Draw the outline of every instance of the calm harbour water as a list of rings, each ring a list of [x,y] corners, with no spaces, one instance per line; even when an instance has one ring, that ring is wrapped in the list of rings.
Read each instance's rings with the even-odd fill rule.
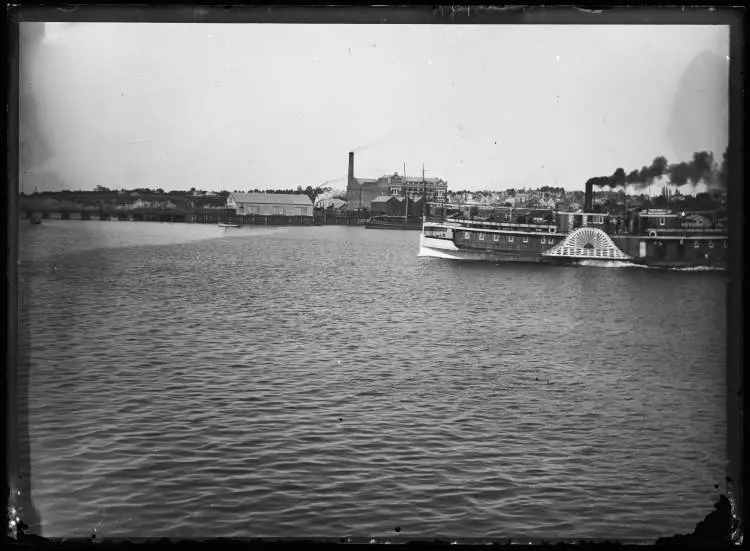
[[[114,222],[46,221],[40,226],[21,225],[21,325],[31,342],[29,367],[18,373],[27,393],[32,498],[45,536],[145,537],[260,537],[489,538],[594,538],[649,539],[689,531],[712,510],[725,476],[725,274],[640,269],[464,263],[417,257],[418,232],[364,230],[360,227],[248,228],[227,230],[205,225]]]

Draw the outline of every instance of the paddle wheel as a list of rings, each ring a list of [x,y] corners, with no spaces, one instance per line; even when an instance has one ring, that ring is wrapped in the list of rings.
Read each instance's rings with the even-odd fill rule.
[[[592,227],[583,227],[573,231],[566,236],[564,240],[550,249],[542,253],[543,256],[579,259],[608,260],[632,260],[632,258],[621,251],[603,230]]]

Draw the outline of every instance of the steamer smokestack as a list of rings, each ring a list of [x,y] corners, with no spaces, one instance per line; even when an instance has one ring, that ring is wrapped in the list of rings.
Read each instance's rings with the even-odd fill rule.
[[[348,171],[348,187],[351,189],[354,183],[354,152],[350,150],[349,154]]]
[[[591,179],[586,182],[585,189],[585,194],[583,210],[584,213],[592,212],[593,194],[593,179]]]

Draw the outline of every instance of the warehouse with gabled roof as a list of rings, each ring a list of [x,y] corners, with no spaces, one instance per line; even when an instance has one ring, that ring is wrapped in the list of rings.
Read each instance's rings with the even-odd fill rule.
[[[255,193],[231,193],[227,199],[227,208],[236,211],[237,215],[294,216],[313,217],[313,203],[307,195],[301,194]]]

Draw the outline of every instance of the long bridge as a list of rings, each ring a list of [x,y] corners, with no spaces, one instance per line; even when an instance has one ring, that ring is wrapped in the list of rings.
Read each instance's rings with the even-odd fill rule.
[[[48,208],[46,209],[25,209],[21,211],[20,219],[55,220],[89,220],[171,222],[217,224],[221,222],[231,222],[244,225],[360,225],[365,223],[365,216],[361,213],[345,213],[315,212],[313,217],[274,215],[254,215],[238,216],[232,211],[221,209],[188,210],[160,209],[92,210],[61,208]]]

